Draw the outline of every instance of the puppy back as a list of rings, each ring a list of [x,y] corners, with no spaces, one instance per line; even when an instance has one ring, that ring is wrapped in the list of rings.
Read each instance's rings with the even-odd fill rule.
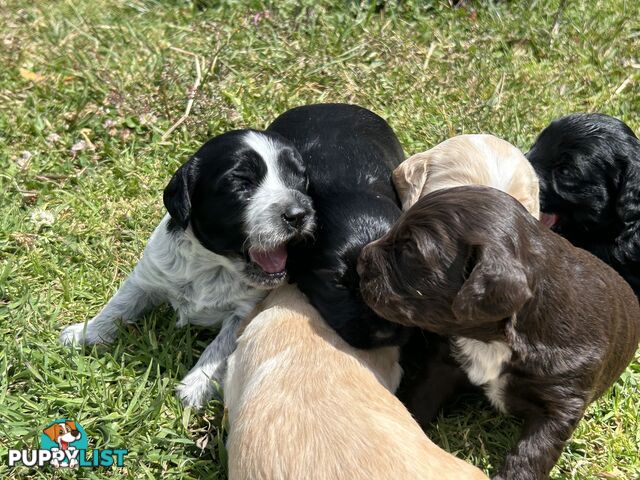
[[[573,246],[569,241],[553,232],[548,231],[556,241],[561,242],[570,255],[568,262],[579,263],[582,271],[576,276],[573,288],[579,301],[579,307],[583,312],[575,312],[580,318],[581,323],[589,325],[588,333],[595,337],[593,346],[598,343],[605,351],[601,367],[598,372],[594,372],[594,398],[599,397],[616,381],[634,358],[640,339],[640,305],[634,291],[625,279],[613,268],[599,258],[587,251]],[[581,333],[577,337],[581,337],[585,334]]]
[[[230,479],[262,480],[311,478],[325,480],[348,478],[353,480],[398,479],[487,479],[478,469],[440,449],[428,439],[406,409],[382,383],[393,384],[399,379],[398,349],[392,347],[364,352],[353,349],[329,327],[296,287],[285,286],[270,294],[263,305],[265,309],[252,320],[238,341],[238,347],[231,359],[225,387],[225,395],[231,427],[227,443]]]

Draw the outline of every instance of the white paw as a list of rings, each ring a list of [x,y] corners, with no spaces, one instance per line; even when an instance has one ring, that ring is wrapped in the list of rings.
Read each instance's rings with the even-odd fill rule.
[[[99,343],[108,343],[112,340],[111,335],[96,328],[91,326],[91,322],[86,324],[84,322],[71,325],[65,328],[60,334],[59,339],[60,343],[67,346],[87,344],[88,345]]]
[[[215,380],[209,377],[197,367],[186,375],[176,389],[177,394],[185,407],[191,407],[197,409],[203,408],[213,397],[216,392],[216,387]]]
[[[67,346],[76,345],[80,345],[85,343],[85,322],[71,325],[65,328],[60,334],[59,339],[60,343]]]

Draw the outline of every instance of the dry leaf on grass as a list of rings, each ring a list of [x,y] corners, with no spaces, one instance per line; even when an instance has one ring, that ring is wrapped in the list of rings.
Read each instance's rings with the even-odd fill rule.
[[[46,78],[44,76],[38,73],[28,70],[24,68],[20,68],[19,71],[20,76],[26,80],[32,81],[37,83],[42,81]]]

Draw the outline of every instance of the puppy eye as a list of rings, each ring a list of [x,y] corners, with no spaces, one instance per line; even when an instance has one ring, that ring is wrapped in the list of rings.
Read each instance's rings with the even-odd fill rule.
[[[240,172],[235,172],[233,175],[234,179],[242,181],[250,182],[251,180],[251,178],[249,174],[248,173]]]
[[[253,185],[255,176],[248,172],[245,172],[241,170],[236,171],[232,172],[231,177],[235,183],[245,186]]]
[[[416,244],[412,241],[404,241],[395,249],[397,261],[402,261],[406,263],[410,263],[416,259],[418,252]]]
[[[555,169],[555,173],[560,176],[563,177],[571,176],[572,170],[570,167],[565,165],[566,166],[559,166],[559,167]]]

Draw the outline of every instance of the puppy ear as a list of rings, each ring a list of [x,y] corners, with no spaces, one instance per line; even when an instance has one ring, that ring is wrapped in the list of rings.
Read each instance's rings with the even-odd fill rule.
[[[198,172],[197,164],[198,159],[194,157],[181,166],[175,173],[166,187],[163,194],[163,201],[166,208],[172,218],[181,228],[186,229],[189,222],[191,206],[191,196]]]
[[[539,220],[540,216],[539,181],[536,173],[531,164],[525,158],[527,172],[525,174],[527,179],[528,187],[528,194],[526,200],[522,203],[534,217]]]
[[[452,307],[455,316],[459,321],[485,323],[494,322],[511,317],[519,311],[525,303],[533,296],[529,287],[525,270],[522,264],[509,253],[500,249],[484,246],[474,246],[466,266],[472,271],[455,297]]]
[[[619,182],[618,193],[616,204],[616,212],[623,223],[624,227],[622,234],[616,241],[616,245],[617,249],[628,249],[632,252],[637,249],[640,250],[640,227],[640,167],[634,163],[629,159],[625,159],[627,166],[622,170]],[[618,260],[624,262],[625,258],[618,258]]]
[[[404,211],[406,210],[419,200],[428,176],[428,155],[421,153],[412,156],[399,165],[394,171],[392,175],[393,181]]]

